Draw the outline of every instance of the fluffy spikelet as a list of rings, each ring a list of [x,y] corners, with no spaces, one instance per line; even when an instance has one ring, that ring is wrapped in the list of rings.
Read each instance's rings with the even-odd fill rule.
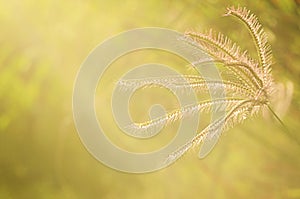
[[[263,68],[264,74],[264,81],[267,81],[266,77],[266,73],[267,74],[271,72],[272,56],[271,48],[268,42],[266,33],[265,32],[258,20],[257,17],[244,7],[244,8],[240,7],[236,8],[232,7],[228,7],[230,8],[227,8],[227,13],[224,15],[231,15],[238,18],[240,20],[247,26],[254,40],[257,50],[260,62],[261,67]]]
[[[203,48],[214,57],[223,60],[233,60],[253,66],[253,67],[258,64],[248,56],[247,50],[242,52],[239,46],[221,33],[217,33],[210,29],[210,30],[203,33],[200,32],[186,31],[185,34],[187,37],[191,38],[199,44],[200,44],[202,48]]]
[[[222,117],[216,120],[199,133],[193,138],[188,142],[186,144],[179,148],[167,157],[167,161],[170,162],[174,161],[181,157],[184,154],[191,148],[196,145],[200,143],[205,139],[212,139],[215,137],[219,137],[221,134],[223,132],[239,123],[241,123],[248,117],[256,114],[258,111],[257,107],[252,108],[254,107],[249,106],[249,103],[251,106],[252,102],[251,100],[241,100],[231,110],[231,111],[227,113],[225,117]]]
[[[214,107],[214,111],[223,110],[233,107],[241,101],[241,99],[236,99],[232,98],[234,99],[220,99],[207,101],[203,101],[196,104],[193,104],[185,106],[179,109],[177,109],[165,115],[143,123],[135,123],[131,124],[126,127],[133,135],[140,136],[151,136],[155,131],[157,129],[163,125],[168,125],[174,122],[183,118],[190,117],[191,117],[200,112],[208,112],[212,110]]]
[[[210,55],[215,59],[214,61],[228,67],[236,76],[239,80],[243,82],[247,82],[249,87],[254,87],[258,88],[261,84],[262,80],[259,74],[263,72],[257,67],[258,63],[248,55],[247,51],[242,52],[237,44],[233,42],[227,37],[220,33],[217,34],[210,29],[209,31],[202,33],[198,33],[190,31],[186,31],[185,35],[190,38],[204,49]],[[237,70],[234,68],[238,68]]]
[[[221,88],[228,93],[237,93],[236,91],[238,90],[240,95],[245,97],[249,96],[253,96],[255,93],[248,87],[244,84],[227,80],[219,81],[221,80],[206,80],[199,76],[187,75],[177,76],[157,78],[156,77],[143,79],[135,79],[123,80],[119,81],[117,86],[120,90],[125,92],[129,91],[134,91],[140,88],[154,87],[158,87],[169,88],[174,90],[178,92],[188,92],[192,91],[199,92],[218,92]]]

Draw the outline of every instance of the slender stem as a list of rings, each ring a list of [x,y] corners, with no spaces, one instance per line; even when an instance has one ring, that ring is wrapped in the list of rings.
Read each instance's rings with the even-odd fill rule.
[[[269,105],[267,105],[269,109],[273,115],[279,122],[282,126],[289,137],[293,140],[300,146],[300,143],[298,139],[291,133],[287,127],[279,117],[273,110]]]

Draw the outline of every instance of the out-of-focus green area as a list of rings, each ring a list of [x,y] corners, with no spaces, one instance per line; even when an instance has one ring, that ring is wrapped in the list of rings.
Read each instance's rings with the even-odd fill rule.
[[[217,0],[205,1],[186,0],[182,1],[82,1],[78,0],[54,1],[13,0],[9,1],[0,0],[0,183],[0,198],[101,198],[110,199],[117,198],[276,198],[300,198],[300,147],[292,140],[272,117],[258,117],[236,127],[225,134],[209,156],[201,160],[197,158],[197,151],[191,152],[170,167],[154,173],[136,175],[117,172],[101,164],[90,155],[81,143],[73,122],[72,113],[72,90],[77,71],[85,58],[94,47],[107,38],[128,29],[151,26],[155,26],[173,29],[181,32],[193,28],[203,29],[214,28],[228,35],[243,47],[253,52],[254,47],[244,27],[231,18],[222,16],[227,5],[237,5],[246,6],[258,16],[269,36],[274,55],[273,73],[276,81],[285,83],[289,81],[294,84],[294,94],[290,105],[283,119],[293,135],[299,139],[300,99],[299,87],[300,81],[300,1],[285,0],[253,1],[221,1]],[[142,112],[140,106],[132,106],[138,111]],[[164,136],[164,142],[171,138]]]

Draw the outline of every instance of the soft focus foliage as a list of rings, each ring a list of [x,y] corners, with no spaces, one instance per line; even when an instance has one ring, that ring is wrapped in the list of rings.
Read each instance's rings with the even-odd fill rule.
[[[300,106],[300,57],[299,53],[300,45],[300,4],[298,0],[238,1],[222,1],[218,0],[202,1],[191,0],[179,1],[111,1],[65,1],[49,0],[39,1],[27,0],[19,1],[15,0],[9,1],[0,0],[0,145],[0,198],[161,198],[300,198],[300,146],[292,139],[300,139],[299,130]],[[73,83],[80,65],[91,50],[105,39],[122,31],[134,28],[149,26],[165,27],[183,32],[188,29],[195,28],[202,30],[212,28],[222,32],[227,35],[255,56],[255,47],[251,42],[251,37],[243,27],[222,16],[227,5],[239,5],[246,7],[258,16],[270,40],[274,57],[273,73],[276,82],[282,82],[279,97],[286,103],[280,103],[277,109],[294,137],[288,136],[275,119],[270,114],[250,120],[225,134],[209,156],[201,160],[192,152],[173,165],[159,172],[140,175],[120,173],[104,166],[97,161],[86,151],[79,138],[73,123],[71,106]],[[153,101],[148,97],[146,103],[138,102],[133,107],[133,115],[147,118],[148,105],[159,102],[171,109],[179,105],[173,95],[157,93],[161,96]],[[108,99],[101,98],[102,94],[98,94],[99,109],[106,106],[98,112],[99,119],[104,113],[110,116],[105,121],[106,128],[117,129],[109,124],[113,122],[109,113]],[[162,58],[157,55],[141,60],[130,54],[127,63],[139,64],[154,60],[160,63],[170,58],[162,53]],[[108,84],[122,75],[123,70],[107,70],[107,76],[102,83]],[[165,131],[170,134],[160,135],[164,143],[171,139],[176,124]],[[151,140],[143,141],[144,149],[152,149]],[[177,70],[184,73],[180,61],[173,60],[177,66]],[[112,135],[112,140],[123,146],[122,139]],[[130,141],[128,149],[139,150],[131,147],[140,141]],[[107,85],[104,91],[108,94],[114,85]],[[116,63],[115,68],[122,67],[122,63]],[[159,141],[154,148],[161,145]],[[292,98],[290,90],[294,90]],[[166,99],[161,102],[157,99]]]

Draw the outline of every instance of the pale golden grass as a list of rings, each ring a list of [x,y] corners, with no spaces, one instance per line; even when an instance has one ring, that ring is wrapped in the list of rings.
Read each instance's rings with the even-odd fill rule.
[[[211,29],[203,32],[190,31],[186,31],[182,40],[187,43],[200,50],[204,50],[212,59],[204,60],[200,60],[191,64],[194,66],[209,63],[213,63],[222,68],[222,81],[213,79],[209,80],[205,79],[200,76],[190,75],[185,75],[183,80],[179,77],[152,78],[132,80],[126,80],[119,82],[120,86],[126,89],[134,89],[143,86],[167,86],[176,89],[180,89],[186,92],[192,89],[196,92],[219,92],[221,87],[225,91],[226,97],[221,99],[211,99],[192,104],[170,112],[166,115],[153,120],[140,123],[134,123],[129,126],[136,132],[152,131],[156,126],[167,125],[177,120],[207,111],[212,111],[225,110],[225,116],[217,119],[212,122],[187,143],[179,148],[167,157],[167,161],[174,161],[183,155],[191,148],[207,139],[219,137],[221,133],[242,122],[246,119],[268,109],[280,120],[273,111],[270,106],[271,97],[274,90],[275,86],[271,72],[272,58],[271,48],[268,42],[267,36],[262,26],[255,15],[245,8],[239,7],[228,7],[225,16],[231,16],[237,19],[246,26],[252,37],[256,47],[257,57],[251,57],[249,53],[243,50],[226,36]]]

